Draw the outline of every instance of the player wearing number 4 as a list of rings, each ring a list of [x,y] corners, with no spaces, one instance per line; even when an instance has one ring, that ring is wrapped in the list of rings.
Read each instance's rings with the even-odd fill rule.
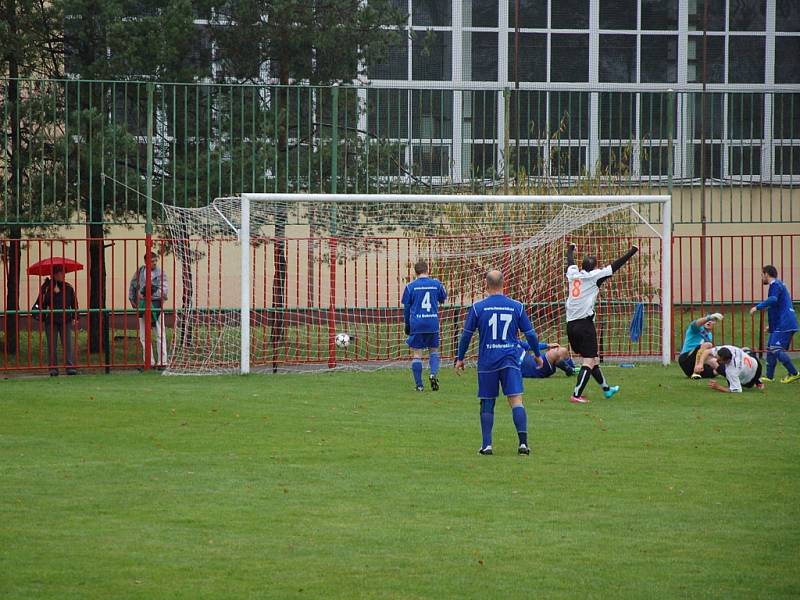
[[[438,353],[439,341],[439,324],[438,305],[446,300],[447,294],[441,282],[429,276],[427,263],[420,259],[414,266],[417,278],[405,287],[402,298],[404,309],[405,332],[408,337],[406,342],[413,352],[411,368],[417,391],[424,391],[422,379],[422,358],[423,350],[428,349],[430,370],[429,379],[431,389],[436,392],[439,388],[438,374],[440,363],[440,358]]]
[[[492,455],[492,436],[495,402],[501,386],[511,408],[513,421],[519,438],[518,454],[530,455],[527,436],[527,415],[522,401],[523,385],[519,361],[518,332],[522,332],[535,355],[535,363],[541,369],[543,365],[538,338],[521,303],[503,295],[503,274],[498,270],[490,270],[486,276],[487,298],[473,304],[468,313],[459,345],[455,368],[459,376],[464,369],[464,358],[475,330],[479,332],[478,369],[478,398],[480,402],[480,417],[482,436],[482,444],[479,454]]]
[[[577,245],[570,243],[567,250],[567,265],[566,276],[569,283],[568,297],[566,303],[567,335],[572,350],[582,356],[583,361],[570,402],[583,404],[589,401],[582,395],[591,375],[603,389],[605,398],[610,398],[619,391],[619,386],[611,386],[607,384],[599,365],[597,334],[594,322],[594,305],[601,285],[625,264],[638,250],[638,246],[633,245],[629,251],[606,267],[598,269],[596,256],[583,257],[581,270],[575,265],[574,255]]]
[[[792,299],[785,285],[778,277],[777,269],[772,265],[765,265],[762,270],[762,284],[768,285],[768,296],[765,300],[751,308],[750,313],[754,314],[757,310],[768,309],[769,332],[766,377],[762,377],[762,381],[773,381],[776,365],[780,361],[788,371],[788,375],[781,380],[782,383],[790,383],[800,380],[800,376],[787,353],[794,333],[798,331],[798,323],[794,309]]]

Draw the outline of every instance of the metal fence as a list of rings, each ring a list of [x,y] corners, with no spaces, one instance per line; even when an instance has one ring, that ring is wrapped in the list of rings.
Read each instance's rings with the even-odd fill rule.
[[[512,193],[595,193],[598,189],[635,193],[664,192],[672,181],[674,223],[800,222],[800,93],[784,91],[643,91],[568,91],[491,89],[406,89],[373,87],[194,84],[7,79],[0,81],[1,140],[5,150],[0,159],[0,225],[43,226],[76,223],[143,223],[146,217],[148,173],[151,167],[156,222],[159,203],[201,207],[216,197],[242,193],[282,191],[381,193],[439,190],[443,193],[508,191]]]
[[[128,282],[143,262],[146,246],[145,238],[106,238],[101,267],[106,274],[104,290],[92,290],[86,268],[66,274],[66,281],[77,293],[77,311],[59,312],[49,320],[33,308],[43,280],[39,277],[23,275],[19,296],[21,310],[9,310],[4,303],[7,294],[8,272],[4,270],[0,289],[0,372],[45,371],[51,368],[47,338],[69,321],[73,334],[69,340],[74,356],[73,367],[84,371],[144,367],[140,312],[128,300]],[[763,312],[751,317],[748,309],[766,295],[759,276],[763,264],[774,264],[796,301],[800,295],[800,234],[791,235],[709,236],[704,247],[699,236],[678,236],[673,239],[672,270],[673,311],[671,345],[673,356],[678,354],[689,322],[709,312],[722,312],[726,319],[715,329],[715,340],[764,351],[767,325]],[[317,352],[326,352],[331,338],[327,318],[350,318],[355,310],[365,319],[382,319],[394,326],[399,337],[402,318],[399,288],[378,285],[379,280],[395,281],[408,270],[408,265],[371,258],[366,253],[340,269],[337,286],[329,286],[330,276],[321,270],[303,270],[310,247],[307,240],[295,240],[286,247],[289,264],[295,266],[288,278],[281,309],[305,313],[316,325],[318,339],[294,340],[276,351],[257,346],[266,339],[264,335],[253,336],[253,351],[267,361],[297,359],[292,355],[311,343]],[[234,285],[236,276],[227,269],[221,247],[208,252],[194,270],[193,286],[194,304],[212,311],[232,310],[239,297],[225,298],[227,285]],[[74,260],[83,263],[89,257],[92,240],[47,238],[26,242],[22,255],[22,272],[27,273],[36,262],[50,258]],[[271,248],[266,245],[253,249],[254,278],[259,285],[253,285],[254,327],[267,328],[268,314],[276,308],[269,287],[275,272],[269,268]],[[174,242],[167,240],[155,240],[170,287],[169,299],[164,303],[163,320],[170,352],[175,329],[175,314],[185,300],[184,274],[172,255],[163,252]],[[647,353],[659,354],[656,325],[645,326]],[[66,369],[63,342],[52,367]],[[376,346],[372,359],[385,360],[388,347]],[[451,315],[454,320],[450,332],[455,336],[461,325],[461,313]],[[705,251],[710,268],[706,277],[702,273],[700,256]],[[102,309],[90,308],[93,293],[103,298]],[[387,238],[379,241],[392,247],[409,241]],[[562,330],[550,334],[566,344]],[[314,242],[324,246],[330,240],[321,237]],[[8,338],[10,330],[17,336],[16,345]],[[451,300],[457,305],[458,291],[453,292]],[[157,363],[157,351],[154,345],[152,355]]]

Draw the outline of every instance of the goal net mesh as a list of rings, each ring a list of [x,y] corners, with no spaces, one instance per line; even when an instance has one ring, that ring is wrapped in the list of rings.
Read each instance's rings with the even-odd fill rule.
[[[484,275],[489,268],[500,268],[505,276],[506,294],[524,303],[541,340],[567,346],[564,307],[567,291],[565,251],[568,240],[577,244],[577,261],[587,255],[597,256],[599,266],[608,264],[637,242],[641,252],[603,286],[596,305],[600,352],[606,358],[661,356],[661,239],[640,216],[635,203],[567,204],[524,202],[462,202],[456,197],[438,203],[304,201],[300,194],[295,202],[255,200],[250,203],[250,340],[250,363],[252,371],[317,370],[336,368],[372,369],[406,363],[410,355],[405,339],[401,299],[404,286],[415,277],[413,267],[418,258],[428,261],[430,275],[441,280],[449,296],[440,310],[440,352],[444,361],[453,360],[468,307],[484,296]],[[179,374],[239,372],[241,327],[241,245],[237,238],[242,216],[241,198],[219,198],[204,208],[165,207],[169,239],[179,263],[182,294],[168,372]],[[631,340],[630,325],[638,305],[643,305],[643,331],[636,341]],[[348,333],[351,342],[344,348],[334,344],[337,333]]]

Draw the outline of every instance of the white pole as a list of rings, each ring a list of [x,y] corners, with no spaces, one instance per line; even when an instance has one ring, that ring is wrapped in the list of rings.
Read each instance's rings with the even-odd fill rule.
[[[671,361],[671,327],[672,305],[671,289],[672,281],[672,240],[671,217],[671,200],[669,196],[662,206],[662,255],[661,259],[662,271],[662,289],[661,293],[662,301],[662,365],[667,366]]]
[[[240,285],[241,289],[240,312],[241,324],[240,374],[246,374],[250,373],[250,253],[250,198],[246,195],[241,196],[241,223],[239,233],[239,241],[241,249]]]
[[[257,193],[248,193],[241,196],[252,201],[263,201],[305,203],[335,202],[340,203],[371,203],[375,204],[392,203],[432,203],[436,204],[457,202],[462,204],[501,203],[518,204],[522,203],[567,204],[608,203],[623,204],[627,202],[636,204],[645,203],[662,203],[668,200],[668,195],[563,195],[559,196],[549,195],[468,195],[418,194],[342,194]]]

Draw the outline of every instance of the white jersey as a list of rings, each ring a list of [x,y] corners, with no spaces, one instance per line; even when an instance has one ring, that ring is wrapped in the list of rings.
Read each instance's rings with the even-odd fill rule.
[[[736,346],[727,345],[723,346],[713,347],[710,352],[715,358],[719,349],[724,347],[730,350],[732,357],[730,363],[725,366],[725,373],[729,386],[731,392],[742,392],[742,385],[750,382],[755,376],[758,365],[758,361]]]
[[[600,269],[595,269],[589,272],[581,270],[575,265],[570,265],[565,273],[569,283],[566,305],[566,318],[568,322],[592,316],[594,315],[594,304],[599,291],[597,281],[602,278],[609,277],[614,273],[610,265]]]

